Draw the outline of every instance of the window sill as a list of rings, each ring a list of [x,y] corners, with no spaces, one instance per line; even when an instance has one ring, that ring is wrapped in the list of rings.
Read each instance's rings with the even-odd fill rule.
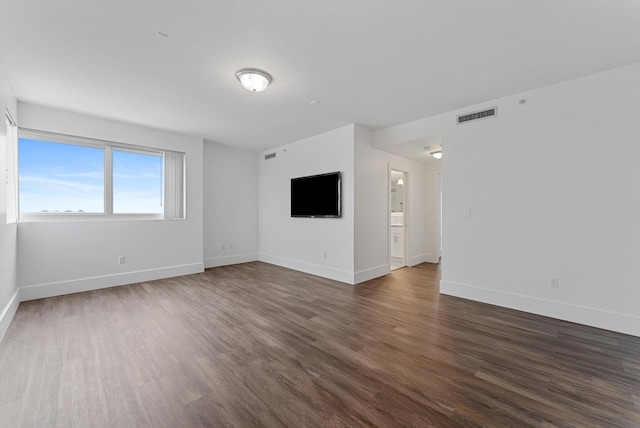
[[[19,223],[36,222],[84,222],[107,221],[164,221],[185,220],[184,218],[180,219],[165,219],[162,214],[116,214],[64,213],[31,213],[27,214],[21,214]]]

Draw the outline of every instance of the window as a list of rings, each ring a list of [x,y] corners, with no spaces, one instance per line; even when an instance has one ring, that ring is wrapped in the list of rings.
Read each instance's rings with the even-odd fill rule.
[[[19,198],[21,219],[34,219],[41,216],[50,217],[54,215],[70,217],[81,215],[92,216],[100,215],[114,218],[127,214],[145,218],[162,218],[169,219],[184,218],[184,153],[166,151],[49,133],[21,129],[18,142],[18,166]],[[177,198],[173,188],[180,188]],[[167,195],[167,189],[171,190],[171,194]]]
[[[148,153],[134,151],[118,150],[114,149],[112,153],[113,159],[113,213],[163,213],[162,198],[163,159],[161,153]]]
[[[19,138],[19,204],[21,213],[104,213],[104,148],[58,143],[33,139]]]

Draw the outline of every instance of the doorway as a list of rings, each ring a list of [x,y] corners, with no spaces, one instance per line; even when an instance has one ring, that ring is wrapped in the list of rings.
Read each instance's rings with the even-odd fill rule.
[[[437,241],[438,243],[437,248],[437,252],[438,260],[440,261],[442,254],[442,192],[442,173],[438,173],[436,182],[437,206],[438,215],[437,222]]]
[[[407,239],[406,235],[407,225],[407,207],[408,195],[407,191],[408,183],[408,177],[406,172],[390,169],[390,187],[389,203],[390,211],[389,233],[390,241],[390,262],[391,270],[399,269],[407,265],[407,254],[406,247]]]

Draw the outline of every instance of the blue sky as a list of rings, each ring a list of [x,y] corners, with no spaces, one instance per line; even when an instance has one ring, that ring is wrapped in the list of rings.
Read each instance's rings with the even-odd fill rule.
[[[114,213],[163,213],[162,200],[162,157],[158,156],[113,150],[113,159]]]
[[[56,143],[20,138],[19,143],[19,173],[20,211],[24,213],[43,212],[83,211],[89,213],[104,213],[104,149]],[[114,213],[161,213],[162,165],[162,157],[114,150]]]

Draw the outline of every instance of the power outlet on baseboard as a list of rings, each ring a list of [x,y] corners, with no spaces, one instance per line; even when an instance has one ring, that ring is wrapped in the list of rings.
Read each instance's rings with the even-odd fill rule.
[[[126,263],[126,259],[124,255],[118,257],[118,263],[120,264],[124,264]]]
[[[558,288],[559,286],[559,284],[558,277],[551,277],[549,282],[549,286],[553,288]]]

